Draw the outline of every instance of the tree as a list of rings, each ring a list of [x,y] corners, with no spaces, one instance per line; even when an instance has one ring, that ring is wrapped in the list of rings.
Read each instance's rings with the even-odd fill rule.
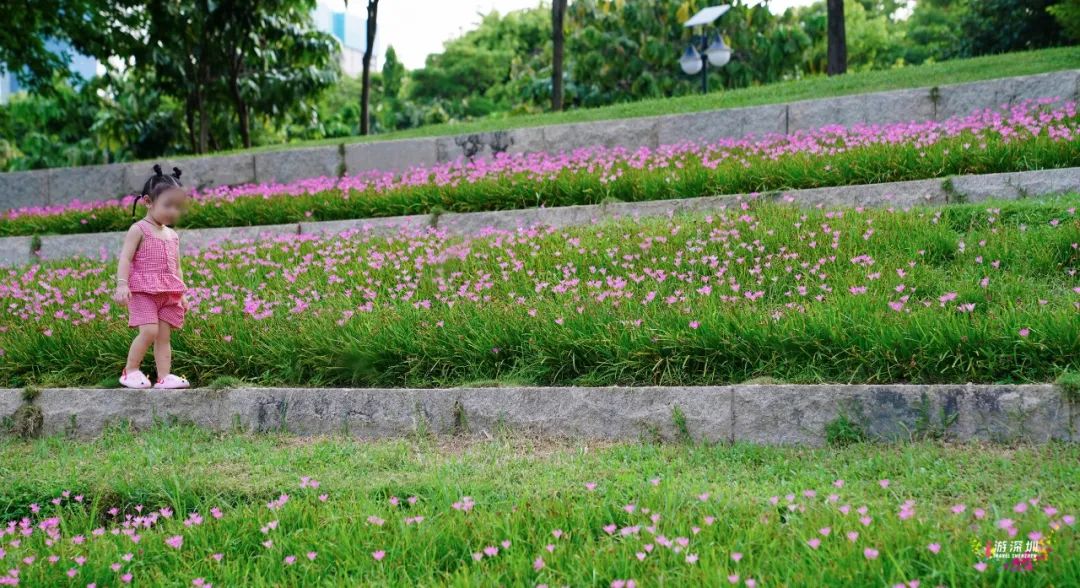
[[[699,8],[712,3],[692,0],[658,0],[647,2],[631,2],[619,0],[576,0],[568,5],[567,52],[571,55],[568,97],[575,105],[598,106],[618,102],[699,92],[699,79],[688,79],[678,68],[678,60],[690,34],[681,24]],[[763,3],[736,1],[718,23],[726,42],[733,50],[731,61],[724,68],[708,68],[710,87],[736,88],[788,79],[800,74],[812,40],[798,21],[794,10],[780,15],[773,14]]]
[[[219,7],[231,16],[225,19],[220,30],[214,32],[214,44],[222,52],[227,69],[224,80],[237,117],[243,147],[252,147],[250,119],[252,112],[281,116],[280,105],[296,104],[317,94],[337,80],[330,58],[337,49],[336,41],[329,36],[311,29],[309,17],[315,3],[307,0],[222,0]]]
[[[368,135],[370,131],[370,118],[369,114],[370,94],[370,67],[376,32],[378,0],[367,0],[367,13],[365,46],[365,51],[362,61],[361,119],[360,135]]]
[[[563,60],[565,36],[564,29],[564,21],[567,0],[552,0],[552,34],[553,44],[552,67],[552,111],[559,111],[563,109]]]
[[[827,72],[830,76],[844,74],[847,68],[847,53],[844,14],[844,0],[827,0],[827,20],[828,58]]]
[[[515,11],[504,15],[495,12],[485,15],[477,28],[445,43],[443,53],[429,55],[423,68],[413,71],[407,90],[410,98],[420,104],[432,108],[433,120],[439,120],[443,112],[452,119],[485,116],[493,112],[514,110],[529,111],[547,108],[550,103],[550,56],[546,53],[552,39],[550,11],[542,8]]]
[[[1055,17],[1065,34],[1073,41],[1080,42],[1080,0],[1063,0],[1057,4],[1046,9]]]
[[[330,36],[314,31],[309,17],[315,0],[116,0],[98,15],[100,23],[94,55],[118,55],[127,58],[130,67],[152,72],[160,87],[183,104],[189,147],[196,154],[237,145],[251,146],[250,115],[262,113],[285,119],[287,113],[303,108],[306,100],[312,98],[336,79],[331,57],[336,46]]]
[[[958,24],[961,33],[959,46],[956,55],[963,57],[1033,49],[1064,44],[1067,40],[1060,25],[1048,11],[1048,7],[1058,4],[1060,0],[966,0],[967,8]]]
[[[22,82],[41,92],[48,92],[55,88],[53,81],[54,73],[66,78],[68,73],[66,56],[54,52],[48,45],[50,40],[69,43],[76,50],[86,52],[86,39],[93,34],[95,17],[101,5],[109,5],[106,0],[33,0],[29,1],[4,1],[0,10],[6,23],[0,27],[0,72],[7,71],[12,73]]]

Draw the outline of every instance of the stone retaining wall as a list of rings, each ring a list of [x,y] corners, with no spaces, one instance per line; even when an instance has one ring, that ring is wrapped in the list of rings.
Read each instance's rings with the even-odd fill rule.
[[[785,133],[833,124],[888,123],[950,118],[970,114],[973,110],[1015,104],[1025,99],[1045,97],[1080,99],[1080,69],[938,87],[846,96],[781,104],[682,114],[537,127],[464,135],[346,144],[172,160],[160,159],[163,167],[181,166],[186,184],[198,188],[249,183],[286,182],[306,178],[376,170],[400,171],[415,166],[428,166],[468,156],[485,157],[501,151],[513,152],[562,151],[597,145],[637,147],[744,136],[748,134]],[[151,162],[142,162],[0,174],[0,210],[106,199],[139,191],[150,172]]]
[[[158,422],[189,423],[215,431],[283,432],[303,436],[344,434],[362,438],[398,437],[414,434],[494,434],[504,430],[548,437],[620,440],[692,438],[697,441],[823,445],[826,425],[841,415],[860,426],[871,440],[900,441],[924,437],[969,440],[1048,442],[1080,440],[1075,404],[1052,385],[743,385],[716,387],[377,389],[236,388],[227,390],[145,391],[118,389],[45,389],[30,402],[41,414],[40,430],[47,435],[63,434],[82,438],[100,435],[107,426],[123,423],[142,429]],[[15,412],[24,403],[22,390],[0,390],[0,419],[12,421],[34,411]]]
[[[383,235],[435,226],[451,235],[471,235],[487,229],[510,230],[542,225],[559,228],[621,218],[633,218],[695,212],[704,213],[722,210],[746,194],[681,199],[466,213],[451,213],[260,226],[181,230],[181,239],[185,251],[197,251],[218,243],[241,242],[299,234],[333,234],[353,230]],[[1015,199],[1080,191],[1080,167],[1053,170],[962,176],[952,178],[786,191],[782,191],[766,196],[776,201],[807,207],[826,207],[943,205],[952,202],[977,202],[990,198]],[[37,261],[82,257],[110,259],[119,251],[123,232],[45,235],[36,243],[29,237],[0,238],[0,267],[20,265]]]

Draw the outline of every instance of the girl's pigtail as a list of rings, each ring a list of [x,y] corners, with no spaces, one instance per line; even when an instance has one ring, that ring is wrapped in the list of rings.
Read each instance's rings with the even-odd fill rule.
[[[166,176],[163,173],[161,166],[158,164],[154,164],[153,167],[154,175],[149,178],[145,183],[139,198],[138,196],[133,203],[132,216],[135,217],[138,202],[144,197],[148,196],[153,188],[164,180]],[[180,171],[175,168],[174,167],[174,171]]]

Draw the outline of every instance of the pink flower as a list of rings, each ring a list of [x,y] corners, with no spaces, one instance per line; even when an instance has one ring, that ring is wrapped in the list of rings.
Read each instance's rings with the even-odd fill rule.
[[[167,545],[175,549],[181,549],[183,542],[183,537],[179,535],[175,535],[166,539],[165,542]]]
[[[984,562],[978,562],[973,566],[977,571],[981,573],[985,571],[987,568],[987,564]]]
[[[533,561],[533,566],[534,570],[539,570],[545,567],[545,563],[542,557],[538,557]]]
[[[932,543],[927,546],[928,550],[932,552],[934,554],[938,554],[941,548],[940,544],[936,543]]]
[[[1030,333],[1030,329],[1025,327],[1020,329],[1019,332],[1020,337],[1024,338],[1028,337]]]
[[[887,479],[883,479],[879,481],[879,485],[884,489],[889,487],[891,481]]]
[[[742,559],[743,555],[741,552],[731,552],[730,557],[733,561],[738,562]]]
[[[307,558],[311,561],[314,561],[317,557],[317,552],[311,551],[306,554]]]
[[[816,550],[820,546],[821,540],[815,537],[806,541],[807,545],[809,545],[811,548]]]
[[[701,324],[697,321],[690,321],[688,326],[692,329],[698,329],[699,325]]]
[[[873,560],[877,558],[879,554],[878,550],[871,548],[866,548],[863,553],[865,558],[869,560]]]
[[[385,556],[385,551],[381,550],[378,550],[371,553],[372,557],[377,561],[382,561]]]

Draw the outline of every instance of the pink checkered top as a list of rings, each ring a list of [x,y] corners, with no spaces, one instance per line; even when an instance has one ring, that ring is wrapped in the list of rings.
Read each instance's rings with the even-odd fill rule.
[[[128,281],[129,291],[146,293],[185,292],[186,287],[179,275],[179,238],[164,239],[154,234],[151,223],[144,218],[137,223],[144,235],[133,257]]]

